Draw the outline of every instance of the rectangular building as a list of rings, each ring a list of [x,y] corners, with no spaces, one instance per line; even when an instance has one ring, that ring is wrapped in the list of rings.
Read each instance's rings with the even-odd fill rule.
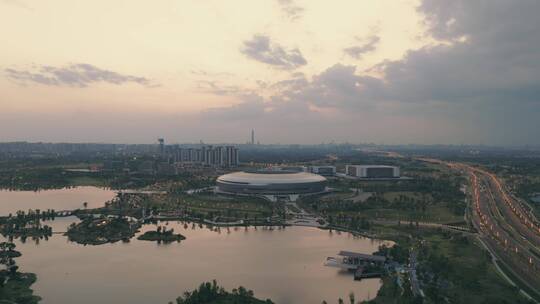
[[[350,176],[358,177],[363,178],[400,178],[400,172],[399,167],[395,166],[377,165],[346,165],[346,174]]]
[[[311,166],[310,168],[310,172],[312,173],[321,175],[326,176],[334,176],[336,173],[336,167],[334,166]]]

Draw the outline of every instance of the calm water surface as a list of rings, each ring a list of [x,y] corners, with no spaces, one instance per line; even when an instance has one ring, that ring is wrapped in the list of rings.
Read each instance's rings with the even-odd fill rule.
[[[42,296],[44,304],[99,303],[127,303],[131,304],[168,303],[187,290],[191,290],[204,281],[215,279],[229,290],[241,285],[253,290],[259,298],[270,298],[277,303],[321,303],[322,299],[335,304],[339,296],[348,301],[348,293],[354,292],[357,300],[373,298],[380,286],[380,279],[354,281],[351,274],[343,273],[336,269],[322,266],[326,257],[334,255],[340,250],[349,250],[367,253],[375,251],[381,242],[363,238],[357,238],[345,233],[332,233],[314,228],[300,227],[288,227],[284,229],[223,228],[218,232],[190,224],[186,227],[183,223],[169,222],[167,226],[184,235],[188,238],[180,243],[164,245],[133,239],[128,243],[119,243],[96,246],[84,246],[68,242],[65,236],[55,235],[47,241],[40,241],[38,245],[29,240],[24,244],[16,240],[17,247],[24,255],[17,259],[22,271],[37,273],[38,280],[33,287],[36,294]],[[62,218],[52,222],[54,231],[63,231],[76,218]],[[155,225],[145,225],[140,233],[150,229],[155,229]]]
[[[6,215],[10,213],[14,213],[19,210],[38,209],[44,210],[49,209],[61,210],[83,208],[83,202],[88,202],[88,208],[95,208],[104,206],[105,202],[115,197],[115,192],[111,190],[93,187],[79,187],[50,190],[32,191],[18,191],[0,190],[0,215]]]

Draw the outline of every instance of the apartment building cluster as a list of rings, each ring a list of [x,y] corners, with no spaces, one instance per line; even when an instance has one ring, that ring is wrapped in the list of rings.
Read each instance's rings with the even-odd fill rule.
[[[207,145],[199,147],[182,147],[178,145],[169,145],[160,150],[163,155],[170,163],[181,164],[193,164],[216,167],[234,167],[239,165],[239,149],[234,146],[215,146]]]

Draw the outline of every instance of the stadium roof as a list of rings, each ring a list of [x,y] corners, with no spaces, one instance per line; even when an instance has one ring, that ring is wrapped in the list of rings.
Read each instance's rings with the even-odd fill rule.
[[[218,181],[223,182],[241,183],[254,185],[259,184],[263,185],[266,184],[293,184],[298,183],[321,182],[327,181],[324,177],[319,175],[305,172],[294,172],[272,171],[262,171],[258,172],[236,172],[223,175],[218,178]]]

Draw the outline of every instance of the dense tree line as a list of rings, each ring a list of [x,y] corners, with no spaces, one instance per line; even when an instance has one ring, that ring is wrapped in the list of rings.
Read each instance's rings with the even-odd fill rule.
[[[373,254],[377,255],[384,256],[388,258],[401,264],[407,264],[409,260],[409,252],[410,248],[407,246],[402,245],[398,244],[394,244],[393,246],[389,246],[383,245],[379,246],[379,247],[378,251]]]
[[[226,291],[224,288],[219,286],[215,280],[215,281],[202,283],[196,290],[185,292],[183,296],[178,297],[176,300],[176,304],[272,304],[272,300],[260,300],[255,298],[253,291],[247,289],[241,286],[238,288],[234,289],[230,292]],[[173,302],[168,303],[173,304]]]

